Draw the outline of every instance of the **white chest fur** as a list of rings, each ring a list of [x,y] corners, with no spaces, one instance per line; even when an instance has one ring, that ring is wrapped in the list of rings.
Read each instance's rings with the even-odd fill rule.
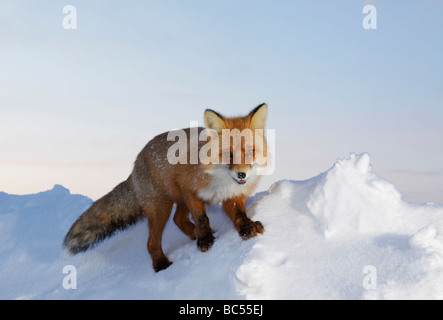
[[[204,201],[212,205],[217,204],[231,198],[249,194],[251,185],[256,183],[258,177],[255,172],[255,169],[252,169],[245,184],[241,185],[236,182],[231,176],[229,167],[223,165],[219,165],[205,172],[211,175],[211,180],[207,186],[198,192],[198,196]]]

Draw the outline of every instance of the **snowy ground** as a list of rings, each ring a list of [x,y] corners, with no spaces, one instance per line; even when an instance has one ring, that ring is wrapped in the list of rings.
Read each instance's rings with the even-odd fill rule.
[[[168,221],[163,240],[164,251],[174,263],[166,270],[156,274],[151,267],[151,261],[146,249],[147,231],[146,220],[129,229],[121,232],[89,251],[70,258],[61,250],[63,238],[72,223],[93,201],[81,195],[72,195],[63,186],[55,186],[52,190],[32,195],[19,196],[0,193],[0,299],[443,299],[443,207],[435,204],[414,204],[403,201],[395,186],[371,172],[369,154],[351,154],[349,158],[337,160],[331,169],[306,181],[281,181],[274,184],[269,191],[257,194],[248,201],[248,214],[265,225],[265,234],[245,242],[240,238],[219,206],[208,208],[208,215],[217,240],[209,252],[200,253],[195,244],[182,234],[172,221]],[[64,289],[63,278],[74,275],[70,272],[64,274],[63,269],[67,264],[76,267],[77,289]]]

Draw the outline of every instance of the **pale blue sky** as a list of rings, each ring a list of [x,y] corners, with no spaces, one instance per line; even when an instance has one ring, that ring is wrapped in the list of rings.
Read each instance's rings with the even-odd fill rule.
[[[44,1],[2,0],[0,6],[0,191],[19,194],[42,191],[57,183],[95,199],[104,194],[129,175],[137,153],[154,135],[173,128],[185,127],[195,120],[202,122],[203,109],[210,107],[226,115],[246,113],[261,102],[269,104],[268,128],[276,129],[276,174],[265,178],[261,188],[265,189],[274,181],[285,178],[297,180],[306,179],[328,169],[337,158],[347,157],[350,152],[367,152],[371,154],[374,172],[394,183],[409,201],[443,203],[443,8],[440,0],[371,1],[377,8],[378,30],[364,30],[362,25],[364,1],[272,1],[268,0],[178,1]],[[77,8],[78,30],[66,30],[62,28],[63,6],[71,4]]]

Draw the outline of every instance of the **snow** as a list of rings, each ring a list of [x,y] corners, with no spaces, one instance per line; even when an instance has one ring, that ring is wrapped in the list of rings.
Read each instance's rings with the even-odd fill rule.
[[[339,160],[327,171],[305,181],[278,181],[266,192],[258,193],[248,200],[248,214],[255,220],[261,221],[265,228],[265,234],[243,242],[219,206],[208,207],[208,214],[216,239],[213,248],[204,253],[198,251],[195,243],[181,233],[171,220],[167,224],[163,238],[163,249],[173,264],[167,269],[157,274],[153,271],[146,246],[148,232],[145,219],[127,230],[119,232],[91,250],[71,257],[62,250],[63,237],[77,217],[92,204],[92,199],[79,195],[73,195],[64,187],[57,185],[51,190],[31,195],[19,196],[0,193],[0,299],[443,299],[443,207],[433,203],[417,204],[405,202],[394,185],[372,173],[369,154],[363,153]],[[74,266],[76,271],[76,289],[64,289],[63,279],[73,274],[63,272],[64,266]]]

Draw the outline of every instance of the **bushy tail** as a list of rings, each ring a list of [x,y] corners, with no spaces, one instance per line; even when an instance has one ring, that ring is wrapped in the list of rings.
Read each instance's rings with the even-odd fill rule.
[[[123,229],[137,222],[143,215],[142,210],[136,198],[130,178],[121,183],[110,192],[95,202],[88,210],[83,213],[71,227],[64,240],[64,246],[73,254],[83,251],[85,251],[93,245],[112,235],[115,231]]]

